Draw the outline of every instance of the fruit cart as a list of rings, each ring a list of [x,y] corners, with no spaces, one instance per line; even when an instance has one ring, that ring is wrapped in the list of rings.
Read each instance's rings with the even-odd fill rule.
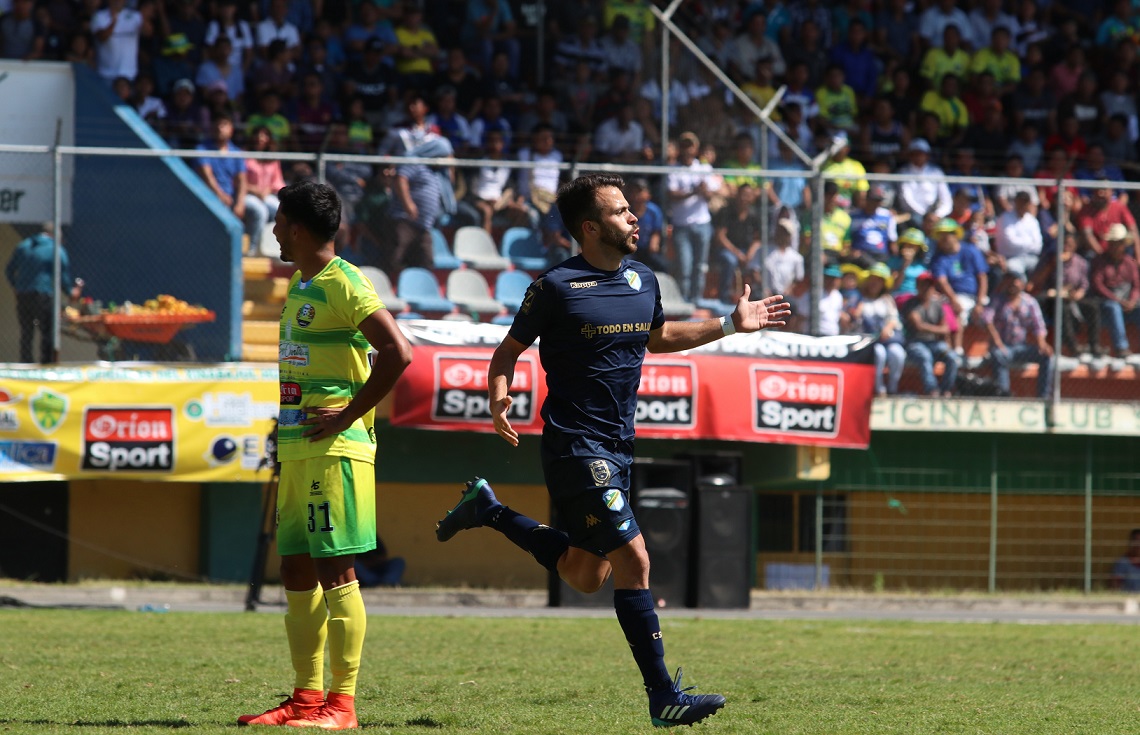
[[[193,358],[187,345],[175,338],[182,330],[195,324],[215,321],[216,315],[213,311],[193,306],[163,294],[140,307],[129,304],[111,310],[88,313],[68,307],[65,311],[64,327],[69,335],[97,344],[100,358],[108,360],[134,359],[139,357],[161,360],[182,360]]]

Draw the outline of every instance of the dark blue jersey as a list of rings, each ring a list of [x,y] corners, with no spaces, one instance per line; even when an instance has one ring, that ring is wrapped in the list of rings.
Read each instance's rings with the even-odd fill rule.
[[[568,433],[600,439],[633,440],[637,393],[649,332],[665,323],[657,280],[649,267],[627,258],[616,272],[596,270],[580,254],[548,270],[530,286],[509,335],[526,346],[540,337],[540,358],[547,377],[548,394],[541,413],[547,426]]]

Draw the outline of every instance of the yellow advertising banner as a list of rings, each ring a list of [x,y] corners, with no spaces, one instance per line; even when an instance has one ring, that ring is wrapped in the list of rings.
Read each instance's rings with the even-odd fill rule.
[[[216,364],[164,364],[118,363],[101,365],[53,366],[0,365],[0,481],[54,480],[84,478],[158,479],[182,482],[264,481],[267,472],[261,471],[267,440],[280,404],[277,365],[236,363]]]

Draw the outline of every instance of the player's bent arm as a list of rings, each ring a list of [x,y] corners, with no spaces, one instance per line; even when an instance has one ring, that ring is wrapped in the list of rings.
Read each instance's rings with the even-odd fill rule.
[[[714,341],[724,336],[723,324],[719,318],[696,322],[667,321],[659,328],[650,332],[647,348],[650,353],[670,353],[695,348]]]
[[[508,412],[512,401],[509,392],[518,358],[527,348],[525,344],[508,335],[494,352],[488,370],[488,391],[491,416],[495,430],[501,437],[513,446],[518,446],[518,434],[509,423]]]
[[[342,417],[349,425],[376,407],[391,390],[412,359],[412,349],[390,312],[385,309],[380,309],[361,321],[358,328],[374,349],[376,353],[371,373],[361,388],[342,412]]]

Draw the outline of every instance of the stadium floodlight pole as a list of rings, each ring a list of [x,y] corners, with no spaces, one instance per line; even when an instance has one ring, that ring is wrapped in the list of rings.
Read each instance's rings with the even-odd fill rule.
[[[774,134],[789,147],[804,164],[812,165],[812,158],[805,152],[777,125],[766,116],[761,108],[737,86],[718,65],[713,62],[670,18],[681,0],[673,0],[666,13],[651,3],[648,7],[658,19],[694,56],[705,67],[754,115]],[[663,107],[663,119],[665,118]]]
[[[62,290],[62,222],[63,156],[60,150],[62,119],[57,119],[55,139],[53,150],[53,219],[52,223],[54,240],[53,265],[53,289],[52,334],[53,362],[58,363],[61,356],[63,295]]]
[[[1064,224],[1067,214],[1064,198],[1063,175],[1057,179],[1058,190],[1057,205],[1058,241],[1056,246],[1054,287],[1056,295],[1054,302],[1054,331],[1053,358],[1054,364],[1052,392],[1052,415],[1046,414],[1050,419],[1047,425],[1053,425],[1052,419],[1058,409],[1061,398],[1061,379],[1062,373],[1058,366],[1062,352],[1063,313],[1064,303],[1062,292],[1064,282],[1063,275],[1063,254],[1066,231]]]

